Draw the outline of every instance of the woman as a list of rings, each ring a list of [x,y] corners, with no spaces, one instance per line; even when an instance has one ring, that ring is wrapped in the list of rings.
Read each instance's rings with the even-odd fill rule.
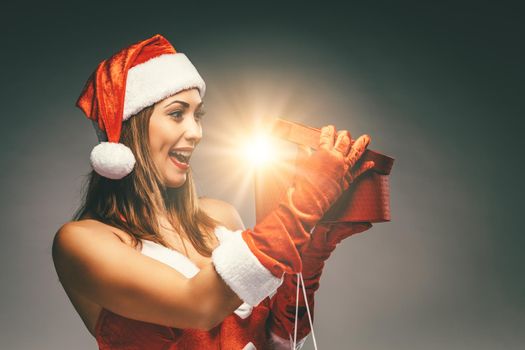
[[[354,167],[371,140],[366,134],[353,142],[347,130],[336,133],[334,126],[323,127],[318,152],[304,156],[295,182],[277,208],[252,229],[245,229],[237,211],[230,205],[222,201],[196,197],[190,169],[191,156],[202,137],[202,100],[205,90],[204,81],[184,54],[178,53],[164,37],[156,35],[121,50],[100,64],[89,79],[76,104],[92,120],[101,142],[91,152],[92,171],[83,203],[74,220],[62,226],[54,237],[53,258],[61,283],[74,306],[101,349],[242,349],[289,348],[291,292],[295,292],[293,275],[302,271],[310,297],[317,288],[322,264],[338,240],[370,226],[333,230],[316,227],[311,237],[310,232],[335,200],[362,173],[373,166],[373,161]],[[301,315],[300,339],[310,332]]]

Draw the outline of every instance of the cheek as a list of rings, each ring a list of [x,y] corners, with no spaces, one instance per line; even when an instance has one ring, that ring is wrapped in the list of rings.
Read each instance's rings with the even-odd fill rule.
[[[151,152],[153,157],[158,156],[158,153],[163,150],[163,146],[168,140],[168,134],[166,125],[163,125],[164,123],[157,121],[152,119],[151,124],[150,122],[148,137],[149,135],[149,144]]]
[[[156,133],[150,131],[152,130],[150,128],[149,137],[149,149],[151,156],[155,158],[155,155],[158,151],[159,146],[158,144],[158,140],[156,137]]]

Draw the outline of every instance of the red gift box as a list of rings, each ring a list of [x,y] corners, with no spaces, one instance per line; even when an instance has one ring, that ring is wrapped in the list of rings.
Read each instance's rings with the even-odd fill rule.
[[[323,217],[321,222],[383,222],[391,220],[390,203],[390,194],[388,178],[394,162],[393,158],[367,148],[358,162],[371,160],[375,161],[375,166],[357,178]],[[258,222],[276,206],[285,193],[287,188],[291,186],[295,172],[295,157],[288,156],[282,151],[270,165],[257,168],[255,179],[256,221]],[[313,149],[317,149],[321,130],[281,119],[276,119],[272,129],[272,135],[293,143],[307,146]]]

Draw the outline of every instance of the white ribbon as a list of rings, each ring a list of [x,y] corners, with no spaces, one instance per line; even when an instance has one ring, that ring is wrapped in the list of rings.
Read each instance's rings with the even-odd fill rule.
[[[318,350],[317,346],[316,341],[313,324],[309,308],[305,287],[303,278],[302,273],[297,273],[297,280],[296,303],[295,317],[294,330],[294,336],[293,340],[292,349],[296,350],[301,348],[304,342],[304,338],[302,343],[297,345],[297,328],[299,301],[299,286],[301,283],[302,287],[303,293],[307,310],[307,313],[311,329],[314,346],[315,350]]]

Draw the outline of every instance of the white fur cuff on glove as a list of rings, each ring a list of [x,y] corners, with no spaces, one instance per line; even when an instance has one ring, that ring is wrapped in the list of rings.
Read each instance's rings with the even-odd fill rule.
[[[225,236],[221,243],[212,253],[212,260],[216,270],[229,287],[246,303],[252,306],[256,306],[265,298],[274,292],[283,282],[283,277],[279,278],[275,277],[267,268],[263,266],[251,251],[241,235],[242,231],[238,230],[229,235]]]

